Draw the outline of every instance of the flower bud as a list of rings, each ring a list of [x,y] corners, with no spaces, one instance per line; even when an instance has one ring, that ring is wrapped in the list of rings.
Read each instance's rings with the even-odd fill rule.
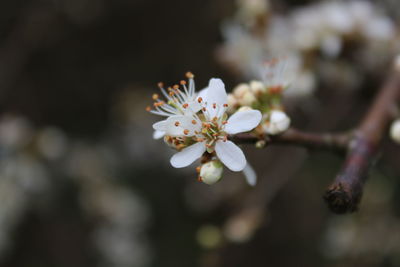
[[[249,92],[244,93],[242,97],[238,98],[238,101],[240,105],[245,106],[250,106],[256,101],[256,97],[254,95],[251,91],[247,91]]]
[[[237,112],[248,111],[253,110],[251,107],[247,106],[243,106],[239,108]]]
[[[269,121],[264,125],[264,129],[268,134],[275,135],[281,133],[285,131],[289,128],[290,122],[290,118],[284,112],[277,110],[272,110],[270,114]]]
[[[390,135],[391,137],[395,142],[400,144],[400,119],[396,119],[392,124],[390,130]]]
[[[245,93],[250,92],[250,86],[248,84],[242,83],[238,85],[233,89],[233,95],[238,99],[242,98],[243,97]]]
[[[254,93],[252,94],[258,95],[266,92],[266,88],[263,82],[254,80],[252,81],[251,81],[249,85],[250,85],[250,90]]]
[[[223,171],[223,166],[221,162],[217,160],[213,160],[202,165],[200,171],[200,177],[202,181],[203,182],[209,185],[215,184],[217,182],[221,179]]]

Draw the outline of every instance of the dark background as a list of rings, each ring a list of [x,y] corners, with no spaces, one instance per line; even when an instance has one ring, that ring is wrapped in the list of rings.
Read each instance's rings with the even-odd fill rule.
[[[10,162],[26,155],[47,172],[47,188],[31,193],[0,195],[0,202],[9,206],[23,196],[25,206],[13,222],[7,222],[9,244],[0,253],[0,266],[8,267],[87,266],[253,266],[400,266],[400,226],[398,146],[386,139],[379,161],[373,168],[359,213],[341,216],[331,214],[326,208],[321,196],[341,165],[342,156],[327,152],[309,152],[301,148],[269,147],[264,150],[247,149],[246,154],[259,174],[260,182],[256,188],[248,188],[240,174],[227,173],[222,182],[212,187],[196,182],[194,169],[174,170],[169,165],[170,150],[160,141],[153,141],[151,124],[160,119],[144,112],[159,81],[171,84],[182,79],[187,70],[195,72],[197,88],[203,88],[210,77],[222,77],[229,90],[242,79],[217,62],[216,47],[222,43],[221,22],[234,14],[235,2],[226,0],[155,1],[135,0],[16,0],[0,2],[0,115],[4,118],[22,118],[29,126],[29,139],[10,152],[2,152],[1,165],[5,169]],[[295,109],[291,111],[294,126],[323,131],[346,129],[355,125],[369,105],[383,76],[379,74],[362,81],[363,90],[351,91],[331,90],[336,84],[330,84],[316,93],[320,109],[310,115]],[[94,212],[86,206],[103,201],[99,196],[105,192],[117,192],[112,196],[120,196],[119,190],[126,190],[139,198],[146,211],[138,211],[132,215],[134,220],[146,219],[136,225],[120,226],[130,219],[123,219],[114,224],[113,216]],[[118,240],[105,239],[110,247],[116,247],[124,236],[139,236],[136,248],[139,252],[141,243],[148,251],[144,261],[122,262],[110,260],[106,250],[98,249],[93,237],[99,228],[111,226],[119,231]],[[246,218],[253,208],[264,211],[261,220],[248,240],[237,243],[229,241],[226,233],[229,220],[237,215]],[[52,127],[67,140],[61,156],[49,159],[40,154],[37,144],[43,130]],[[215,231],[211,236],[223,239],[208,247],[199,241],[201,230],[211,225]],[[279,8],[290,8],[310,1],[275,2]],[[133,255],[136,251],[124,251],[121,255]],[[117,200],[111,210],[121,206]],[[133,211],[128,201],[126,212]],[[0,219],[8,221],[6,212]]]

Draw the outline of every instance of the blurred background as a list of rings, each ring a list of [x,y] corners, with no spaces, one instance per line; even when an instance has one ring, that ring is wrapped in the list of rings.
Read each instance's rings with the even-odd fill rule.
[[[393,60],[400,50],[399,26],[400,4],[397,0],[369,1],[340,1],[194,0],[184,1],[106,0],[2,0],[0,7],[0,267],[98,266],[104,267],[249,266],[400,266],[400,148],[389,139],[385,140],[378,160],[372,169],[359,211],[354,214],[340,216],[329,213],[321,197],[340,167],[343,157],[330,152],[310,151],[297,147],[269,146],[261,150],[248,145],[244,149],[260,180],[254,189],[246,184],[241,173],[225,172],[223,180],[214,186],[198,183],[194,168],[174,169],[168,164],[173,151],[160,140],[153,140],[152,124],[161,119],[145,111],[159,82],[174,84],[183,78],[186,71],[194,72],[198,89],[205,87],[211,77],[222,77],[229,92],[239,83],[259,78],[258,61],[278,56],[292,56],[298,64],[297,79],[286,95],[286,107],[295,127],[313,131],[338,131],[354,128],[373,99]]]

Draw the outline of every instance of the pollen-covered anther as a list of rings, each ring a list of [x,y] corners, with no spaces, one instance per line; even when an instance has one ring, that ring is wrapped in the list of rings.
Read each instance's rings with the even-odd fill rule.
[[[228,123],[227,121],[222,121],[223,126],[224,125]]]
[[[200,182],[202,182],[203,181],[201,176],[198,176],[197,180]]]
[[[151,107],[149,106],[147,106],[146,109],[146,111],[150,112],[151,111]]]
[[[216,117],[212,117],[214,118],[212,119],[214,122],[218,120],[218,117],[214,116]]]
[[[201,167],[202,166],[197,166],[196,168],[196,172],[199,173],[200,173]]]
[[[187,83],[185,80],[181,80],[180,83],[182,85],[186,85]]]
[[[199,97],[198,99],[198,103],[201,103],[203,101],[202,97]]]
[[[159,88],[163,88],[164,86],[165,85],[161,82],[160,82],[157,84]]]
[[[190,72],[186,72],[186,77],[190,79],[194,78],[194,74]]]
[[[177,90],[179,89],[179,85],[176,84],[175,86],[174,84],[172,88],[174,89]]]
[[[215,109],[216,109],[216,103],[213,103],[212,107]]]
[[[157,94],[153,94],[152,97],[153,100],[157,100],[159,97],[159,95]]]
[[[160,102],[155,102],[153,105],[156,107],[162,106],[166,103],[163,101],[158,101]]]
[[[212,135],[215,137],[216,137],[220,134],[218,133],[213,133]]]
[[[189,130],[188,129],[184,129],[183,133],[186,135],[188,135],[189,134]]]
[[[189,105],[188,103],[185,103],[181,106],[186,109]]]
[[[228,107],[228,104],[224,103],[226,104],[223,104],[223,107]]]
[[[195,124],[193,125],[197,124],[197,121],[196,120],[192,120],[192,124]]]
[[[177,121],[173,124],[177,127],[181,124],[179,123],[181,122]]]
[[[171,92],[170,90],[169,94],[171,97],[176,93],[172,91]]]
[[[203,112],[206,112],[206,108],[204,106],[202,109]]]

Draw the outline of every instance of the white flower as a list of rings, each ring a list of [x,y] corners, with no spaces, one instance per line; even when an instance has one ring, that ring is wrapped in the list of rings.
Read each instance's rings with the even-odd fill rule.
[[[390,130],[390,135],[393,140],[398,143],[400,143],[400,119],[396,119],[392,124]]]
[[[269,121],[264,125],[264,129],[268,134],[275,135],[281,133],[285,131],[289,128],[290,122],[290,118],[283,112],[278,110],[274,110],[270,112]]]
[[[205,100],[199,99],[198,103],[202,103],[201,114],[191,113],[186,113],[182,115],[177,115],[171,116],[165,121],[159,122],[153,125],[154,130],[165,131],[168,136],[183,139],[189,138],[194,144],[190,145],[174,155],[171,159],[172,166],[178,168],[186,167],[202,156],[204,152],[215,153],[219,160],[232,171],[240,171],[244,169],[246,165],[246,159],[241,149],[232,142],[227,140],[228,134],[235,134],[252,130],[260,123],[262,116],[258,110],[253,110],[240,112],[236,112],[227,121],[225,112],[227,108],[227,96],[224,84],[222,80],[214,78],[210,80]]]
[[[147,108],[149,112],[157,115],[169,117],[175,115],[192,114],[197,112],[200,110],[201,106],[198,100],[200,97],[201,91],[198,97],[195,91],[194,76],[192,73],[189,72],[185,74],[190,83],[186,87],[186,81],[180,81],[181,89],[178,84],[167,89],[167,90],[163,88],[163,84],[159,83],[158,85],[166,101],[160,99],[159,94],[153,94],[154,106],[155,109],[153,110],[149,107]],[[153,135],[153,139],[160,139],[165,135],[165,131],[156,130]],[[162,125],[166,120],[160,122]]]
[[[214,160],[206,163],[201,166],[200,173],[200,177],[201,181],[205,183],[210,185],[214,184],[220,180],[222,176],[223,170],[223,166],[220,161],[216,160]]]
[[[264,62],[260,72],[263,82],[265,86],[268,91],[279,91],[288,87],[289,87],[297,75],[299,71],[300,67],[300,59],[294,55],[289,58],[285,57],[279,59],[275,58]]]

